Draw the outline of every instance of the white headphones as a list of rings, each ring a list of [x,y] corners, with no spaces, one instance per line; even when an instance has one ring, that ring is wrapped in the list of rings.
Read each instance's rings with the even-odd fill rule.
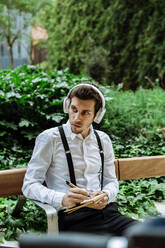
[[[76,87],[80,87],[84,85],[88,87],[92,88],[98,93],[101,98],[102,102],[102,106],[98,111],[96,114],[94,121],[94,122],[99,123],[100,123],[106,111],[105,106],[105,101],[104,97],[102,93],[98,88],[93,85],[87,84],[81,84],[74,86],[69,92],[66,98],[64,99],[63,106],[64,113],[68,113],[69,111],[70,100],[69,97],[73,89],[78,88]]]

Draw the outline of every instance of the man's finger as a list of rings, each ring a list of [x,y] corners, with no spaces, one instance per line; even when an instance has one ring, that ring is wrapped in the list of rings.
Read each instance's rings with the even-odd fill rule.
[[[85,196],[89,196],[89,194],[85,189],[77,188],[72,188],[68,191],[70,192],[77,193],[75,194],[80,194]]]

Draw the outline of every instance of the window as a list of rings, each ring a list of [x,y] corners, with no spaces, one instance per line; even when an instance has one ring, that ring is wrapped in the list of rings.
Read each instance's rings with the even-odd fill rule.
[[[4,43],[0,43],[0,48],[1,56],[4,56]]]
[[[21,57],[21,42],[19,42],[18,45],[18,56]]]

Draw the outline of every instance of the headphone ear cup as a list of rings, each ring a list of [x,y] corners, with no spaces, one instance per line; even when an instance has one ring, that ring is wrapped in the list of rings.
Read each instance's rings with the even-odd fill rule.
[[[104,109],[100,108],[96,114],[95,119],[94,117],[94,122],[98,124],[100,123],[106,111],[105,107]]]
[[[63,109],[64,113],[68,113],[69,111],[70,99],[67,97],[66,97],[63,102]]]

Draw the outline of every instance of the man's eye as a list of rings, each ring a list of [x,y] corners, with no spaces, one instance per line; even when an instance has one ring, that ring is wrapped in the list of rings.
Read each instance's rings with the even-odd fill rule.
[[[84,111],[83,114],[85,115],[89,115],[91,113],[88,111]]]
[[[77,112],[77,109],[75,107],[71,106],[72,111],[75,113]]]
[[[76,109],[72,109],[72,110],[75,114],[77,111]]]

